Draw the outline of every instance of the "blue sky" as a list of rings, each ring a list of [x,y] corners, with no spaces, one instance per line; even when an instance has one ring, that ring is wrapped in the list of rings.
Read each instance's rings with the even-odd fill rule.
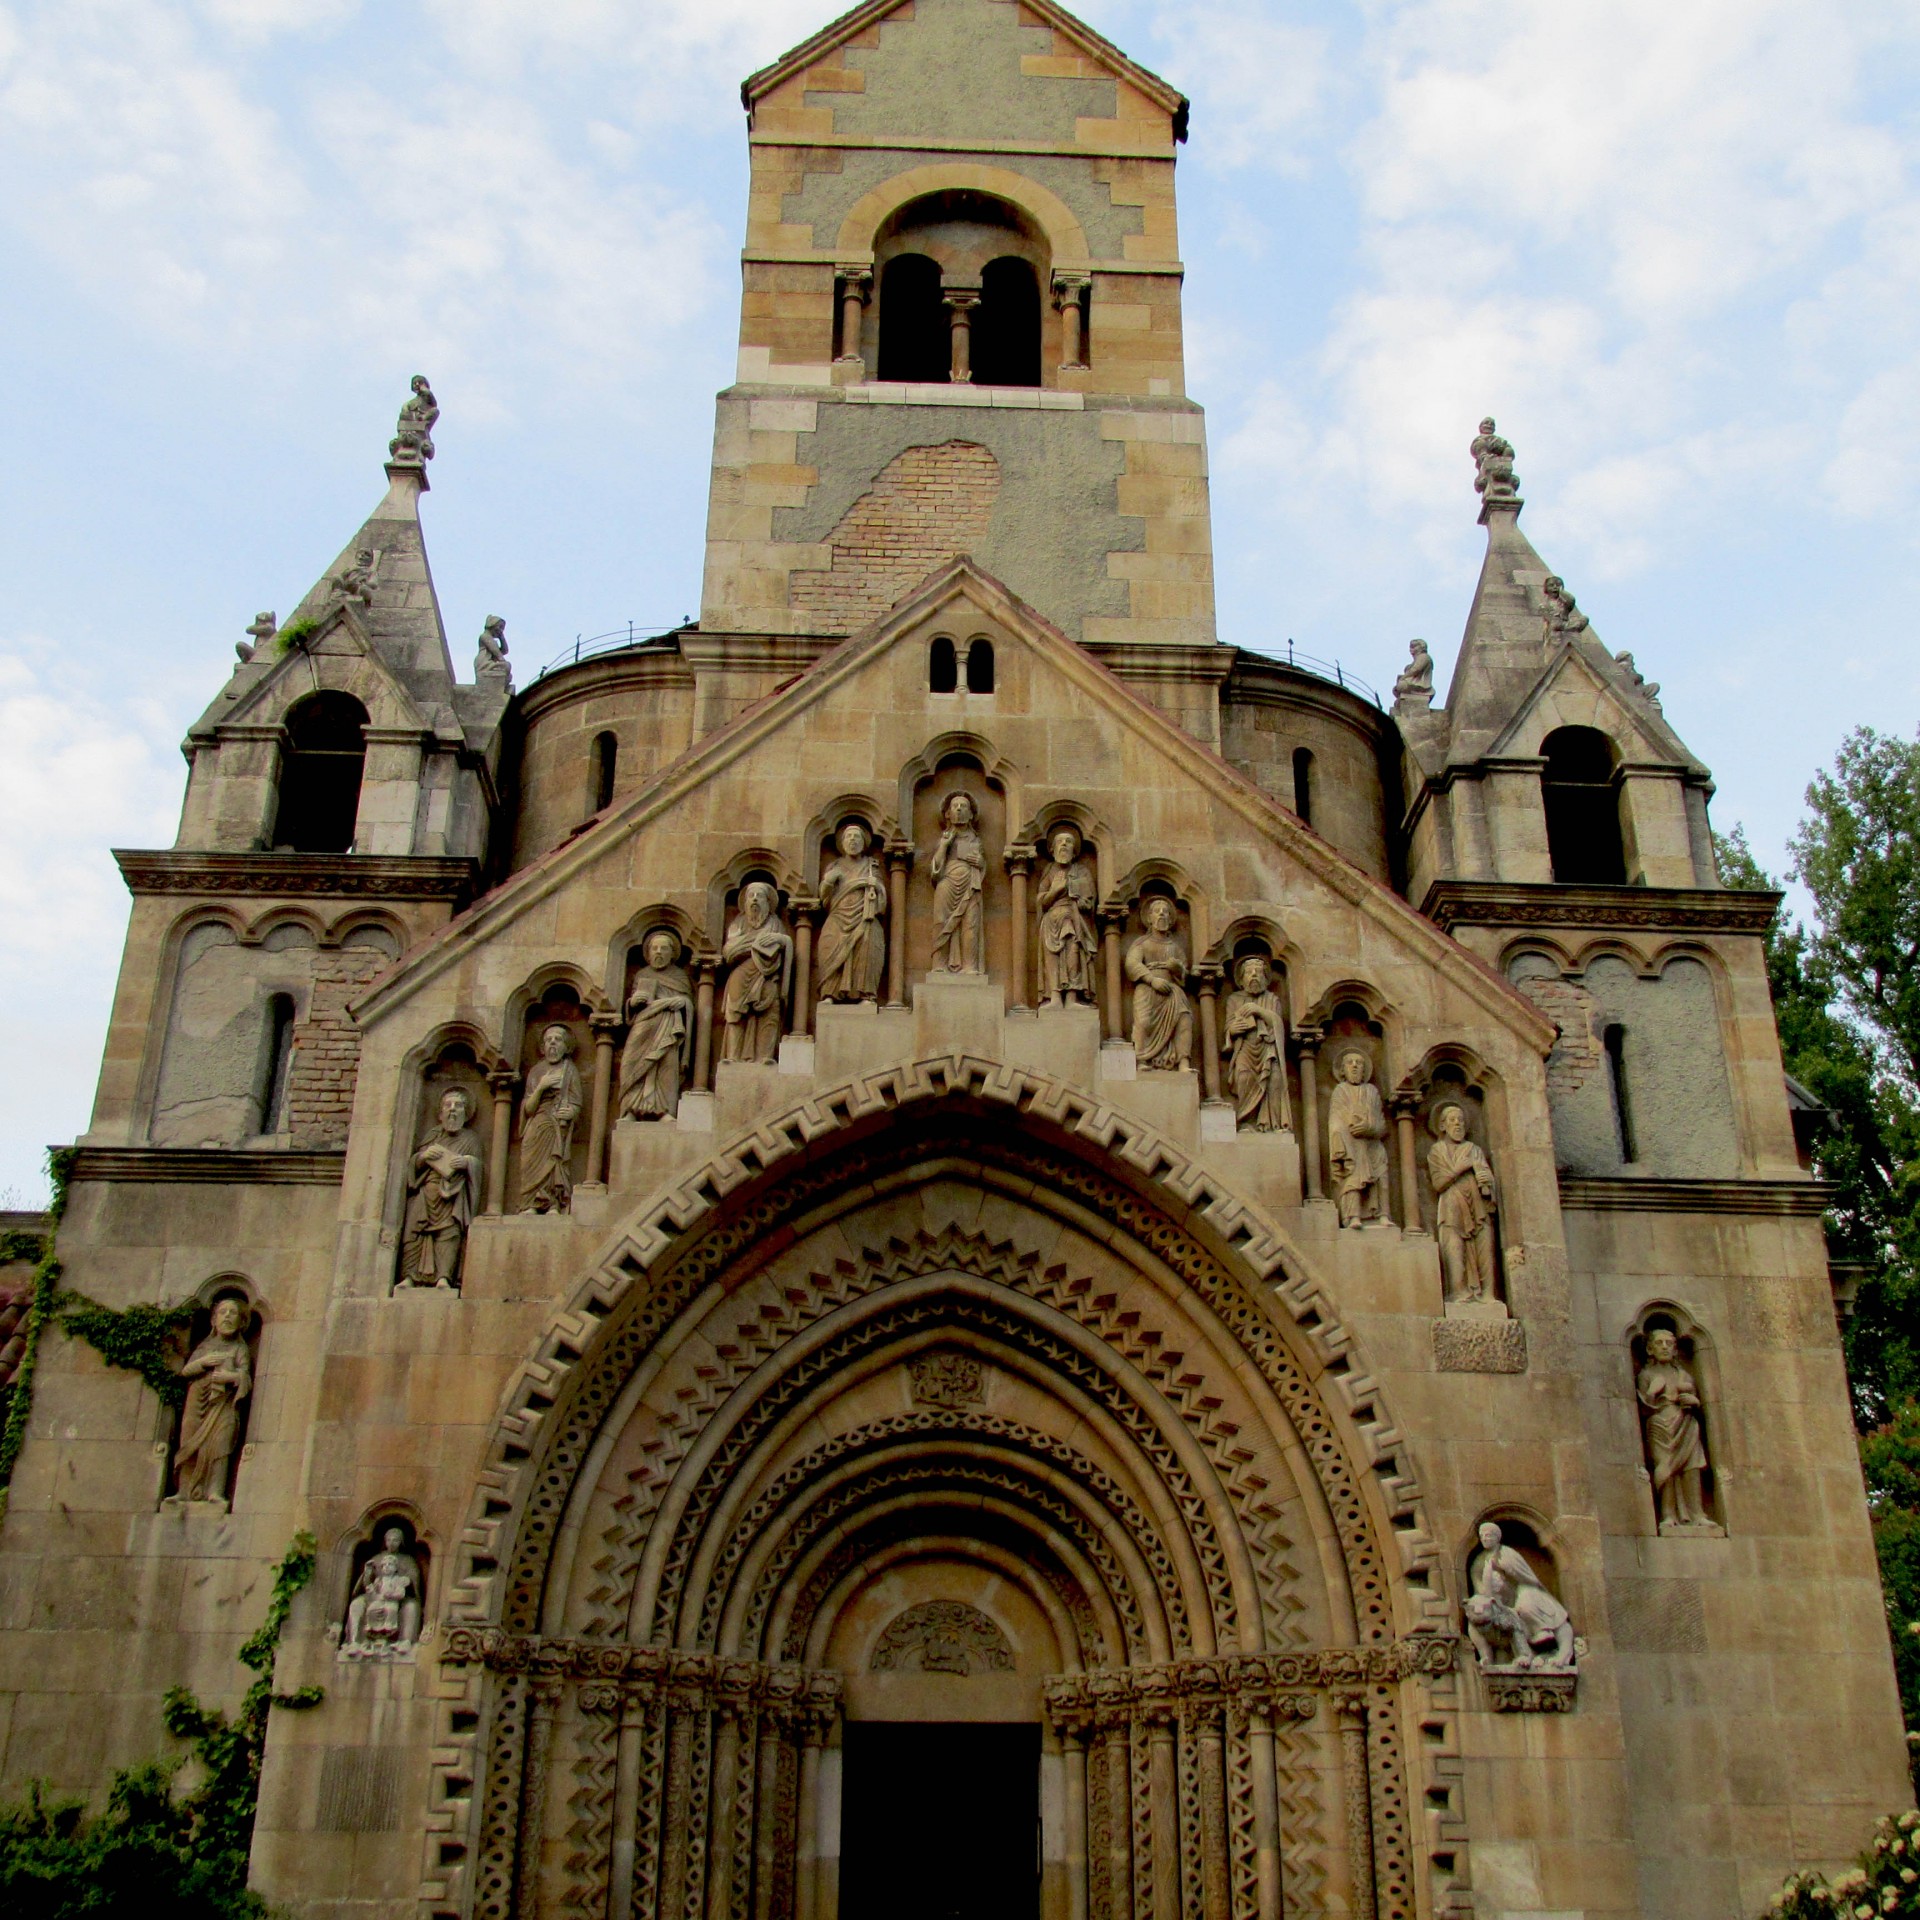
[[[522,680],[580,633],[672,620],[696,607],[712,394],[730,379],[746,166],[737,80],[823,22],[824,7],[787,0],[0,0],[0,311],[9,429],[0,485],[0,1056],[12,1094],[0,1116],[0,1196],[37,1200],[41,1147],[85,1128],[127,909],[108,847],[171,844],[183,777],[177,746],[258,608],[287,613],[379,497],[383,450],[408,374],[427,370],[443,403],[426,536],[459,663],[487,612],[505,613]],[[1465,443],[1488,410],[1517,445],[1530,534],[1613,648],[1631,647],[1682,735],[1717,774],[1716,823],[1741,822],[1777,868],[1808,777],[1859,722],[1909,732],[1920,717],[1914,621],[1920,455],[1920,10],[1865,0],[1382,0],[1368,5],[1097,0],[1088,21],[1193,96],[1193,137],[1180,162],[1191,392],[1209,408],[1222,638],[1262,648],[1294,640],[1386,687],[1417,633],[1448,671],[1482,549]]]

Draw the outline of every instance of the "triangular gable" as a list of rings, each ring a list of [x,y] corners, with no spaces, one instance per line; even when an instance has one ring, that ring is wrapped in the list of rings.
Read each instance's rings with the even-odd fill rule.
[[[1019,11],[1062,36],[1095,65],[1140,92],[1173,117],[1175,140],[1186,139],[1188,102],[1179,91],[1139,64],[1053,0],[1018,0]],[[859,37],[877,29],[884,20],[913,4],[913,0],[866,0],[742,82],[742,102],[750,114],[760,100]]]
[[[1548,658],[1536,682],[1486,751],[1493,756],[1532,752],[1541,708],[1558,696],[1564,697],[1569,681],[1581,682],[1597,710],[1591,719],[1556,718],[1554,724],[1592,724],[1613,738],[1623,761],[1669,763],[1697,771],[1695,761],[1644,692],[1633,685],[1627,673],[1588,629],[1566,637]]]
[[[305,631],[288,624],[300,637],[289,644],[278,636],[263,645],[262,654],[272,651],[263,669],[259,655],[243,672],[247,681],[230,704],[207,716],[195,731],[209,731],[228,724],[257,724],[264,720],[277,722],[288,707],[320,685],[353,693],[367,709],[372,726],[432,730],[432,717],[425,713],[404,682],[377,650],[356,609],[337,602]],[[346,675],[317,671],[317,662],[354,662]],[[291,679],[299,683],[289,690],[284,684]]]
[[[1178,766],[1184,779],[1236,812],[1301,867],[1457,986],[1493,1017],[1545,1054],[1554,1030],[1499,974],[1346,858],[1216,753],[1203,745],[964,555],[936,570],[916,593],[694,746],[588,828],[522,869],[412,952],[354,1010],[365,1021],[387,1014],[518,917],[527,914],[759,744],[960,598],[1029,646],[1106,719],[1149,741]]]

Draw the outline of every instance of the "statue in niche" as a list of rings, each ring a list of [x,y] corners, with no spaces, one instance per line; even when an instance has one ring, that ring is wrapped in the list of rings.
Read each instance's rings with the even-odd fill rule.
[[[681,962],[680,942],[671,931],[656,927],[643,941],[643,965],[636,973],[627,1002],[629,1029],[620,1064],[620,1115],[639,1120],[656,1120],[677,1114],[682,1085],[692,1065],[696,1008],[692,986]]]
[[[528,1075],[522,1107],[519,1210],[524,1213],[569,1212],[572,1194],[570,1159],[575,1125],[585,1103],[581,1078],[573,1059],[573,1038],[566,1026],[555,1022],[542,1030],[539,1060]]]
[[[1470,1640],[1481,1668],[1493,1672],[1572,1672],[1576,1661],[1575,1638],[1568,1610],[1546,1587],[1520,1550],[1504,1543],[1500,1527],[1489,1520],[1477,1529],[1482,1550],[1473,1569],[1472,1592],[1464,1608]]]
[[[1646,1362],[1638,1373],[1636,1384],[1660,1533],[1719,1530],[1705,1514],[1702,1477],[1709,1464],[1700,1414],[1700,1398],[1694,1376],[1680,1355],[1678,1336],[1669,1326],[1655,1325],[1646,1334]]]
[[[512,672],[507,658],[506,622],[502,616],[488,615],[485,620],[477,644],[475,667],[475,684],[490,685],[506,694],[512,692]]]
[[[421,465],[436,454],[430,431],[440,416],[440,409],[426,376],[417,373],[410,382],[410,393],[399,412],[395,436],[389,446],[390,459],[401,465]]]
[[[1083,843],[1080,834],[1070,825],[1056,827],[1049,838],[1050,861],[1038,888],[1041,1004],[1057,1006],[1093,1002],[1097,937],[1094,921],[1096,887],[1092,864],[1082,857]]]
[[[983,973],[982,950],[983,892],[986,863],[978,828],[978,811],[972,796],[962,791],[949,794],[940,812],[941,833],[930,863],[936,921],[932,966],[935,971]]]
[[[347,1623],[339,1654],[342,1659],[409,1659],[418,1643],[423,1601],[420,1571],[416,1558],[407,1549],[407,1533],[398,1525],[388,1525],[383,1533],[381,1550],[370,1556],[362,1569],[349,1604]]]
[[[839,855],[821,876],[820,894],[824,915],[816,952],[820,999],[844,1002],[877,1000],[885,967],[887,891],[879,860],[870,852],[867,828],[856,820],[842,825],[837,836]]]
[[[793,939],[777,919],[778,893],[771,883],[755,879],[741,889],[736,915],[727,929],[720,959],[729,967],[722,996],[723,1059],[730,1062],[770,1063],[777,1058],[783,1012],[793,979]]]
[[[1268,1132],[1291,1128],[1286,1072],[1285,1025],[1279,998],[1273,990],[1271,964],[1265,954],[1245,954],[1235,965],[1236,990],[1228,996],[1222,1050],[1228,1059],[1228,1078],[1240,1131]]]
[[[1328,1106],[1329,1167],[1336,1184],[1340,1226],[1357,1227],[1382,1216],[1388,1171],[1387,1122],[1379,1092],[1372,1082],[1372,1064],[1365,1050],[1356,1046],[1340,1052],[1335,1063],[1336,1080]]]
[[[1429,1123],[1436,1137],[1427,1157],[1428,1176],[1434,1194],[1436,1231],[1441,1257],[1446,1298],[1450,1301],[1479,1301],[1496,1299],[1495,1216],[1498,1194],[1491,1164],[1481,1147],[1468,1136],[1466,1111],[1459,1103],[1449,1102],[1436,1108]]]
[[[479,1135],[470,1127],[471,1103],[465,1088],[450,1087],[439,1098],[437,1123],[413,1154],[408,1179],[409,1193],[403,1244],[402,1276],[416,1285],[449,1288],[458,1284],[467,1231],[479,1202],[485,1154]]]
[[[1427,643],[1421,638],[1410,641],[1410,663],[1395,679],[1393,695],[1396,706],[1407,705],[1423,708],[1431,707],[1434,690],[1434,666]]]
[[[179,1374],[188,1384],[179,1440],[173,1459],[175,1498],[184,1502],[225,1502],[229,1462],[237,1440],[241,1403],[251,1395],[252,1365],[244,1333],[247,1307],[238,1295],[223,1294],[212,1303],[210,1332],[191,1352]]]
[[[1133,982],[1133,1041],[1138,1068],[1157,1070],[1189,1070],[1192,1063],[1193,1016],[1185,991],[1186,950],[1177,933],[1177,910],[1172,899],[1156,894],[1143,902],[1142,915],[1146,930],[1129,945],[1124,961],[1126,976]]]

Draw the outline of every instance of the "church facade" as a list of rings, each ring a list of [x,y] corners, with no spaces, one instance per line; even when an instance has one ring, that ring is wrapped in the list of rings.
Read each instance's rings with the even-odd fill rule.
[[[1049,0],[869,0],[745,84],[752,164],[737,382],[719,396],[700,619],[512,685],[503,621],[457,678],[421,533],[438,398],[416,378],[373,513],[284,625],[264,614],[189,740],[177,845],[116,855],[135,901],[97,1098],[58,1237],[64,1284],[103,1305],[189,1308],[179,1406],[77,1340],[45,1334],[0,1544],[0,1771],[82,1791],[153,1749],[167,1686],[220,1700],[294,1532],[319,1539],[276,1676],[325,1699],[271,1720],[253,1880],[292,1913],[420,1920],[1123,1920],[1722,1920],[1759,1911],[1790,1869],[1842,1860],[1910,1789],[1820,1221],[1773,1032],[1762,944],[1775,899],[1720,888],[1708,828],[1709,779],[1626,654],[1611,653],[1523,531],[1514,451],[1489,420],[1461,441],[1487,552],[1445,696],[1419,642],[1388,703],[1215,631],[1203,412],[1185,393],[1174,175],[1186,101]]]

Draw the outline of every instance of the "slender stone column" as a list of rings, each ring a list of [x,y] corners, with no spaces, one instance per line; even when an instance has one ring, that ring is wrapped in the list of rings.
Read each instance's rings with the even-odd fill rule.
[[[951,360],[950,380],[955,384],[968,384],[972,382],[971,358],[971,328],[973,311],[978,307],[981,296],[979,288],[956,287],[945,290],[943,299],[950,316]]]
[[[1017,843],[1007,848],[1004,858],[1010,880],[1012,934],[1009,976],[1010,1008],[1018,1010],[1027,1007],[1028,909],[1029,876],[1035,850],[1028,845]]]
[[[1181,1852],[1176,1731],[1171,1717],[1158,1717],[1149,1725],[1152,1829],[1152,1920],[1181,1920]]]
[[[873,280],[872,269],[859,265],[842,265],[838,269],[840,312],[840,350],[837,357],[840,363],[864,366],[861,338],[863,310],[869,296]]]
[[[523,1770],[515,1908],[517,1920],[538,1920],[542,1874],[541,1854],[546,1805],[546,1791],[553,1726],[564,1682],[544,1678],[533,1684],[528,1722],[526,1758]]]
[[[803,895],[792,898],[789,903],[795,947],[794,1000],[790,1031],[797,1037],[804,1038],[810,1036],[813,1016],[813,984],[814,916],[819,905],[812,897]]]
[[[771,1718],[762,1721],[758,1760],[759,1777],[756,1795],[756,1837],[753,1910],[754,1920],[773,1920],[775,1897],[780,1878],[780,1851],[782,1840],[779,1801],[780,1768],[784,1741],[781,1727]],[[646,1920],[646,1916],[635,1916],[632,1920]]]
[[[797,1814],[797,1852],[795,1876],[795,1920],[816,1920],[818,1901],[817,1877],[819,1862],[820,1784],[823,1731],[811,1724],[806,1728],[800,1758],[799,1799]]]
[[[1084,1735],[1077,1729],[1068,1729],[1061,1735],[1064,1765],[1065,1831],[1065,1859],[1067,1886],[1067,1920],[1088,1920],[1087,1904],[1088,1880],[1087,1845],[1088,1820],[1086,1747]]]
[[[1111,1914],[1115,1917],[1130,1916],[1134,1913],[1131,1788],[1127,1729],[1122,1725],[1109,1726],[1104,1733],[1105,1787],[1107,1793]]]
[[[1408,1232],[1424,1231],[1419,1194],[1419,1174],[1416,1127],[1417,1104],[1409,1098],[1394,1101],[1392,1108],[1398,1140],[1402,1197],[1402,1228]]]
[[[1052,299],[1062,319],[1060,364],[1063,371],[1083,369],[1087,364],[1085,348],[1083,302],[1091,289],[1091,276],[1056,270],[1052,277]]]
[[[1364,1693],[1336,1693],[1333,1702],[1341,1739],[1350,1879],[1349,1910],[1356,1920],[1377,1920],[1367,1733],[1367,1705]]]
[[[490,1072],[487,1079],[492,1092],[493,1108],[485,1212],[498,1215],[506,1211],[506,1190],[508,1159],[511,1139],[513,1093],[519,1084],[519,1076],[507,1067]]]
[[[1217,999],[1222,976],[1218,967],[1203,965],[1196,970],[1200,1016],[1200,1039],[1203,1097],[1210,1102],[1221,1101],[1220,1058]]]
[[[888,841],[886,851],[889,885],[888,956],[888,987],[887,1008],[894,1010],[906,1007],[907,928],[907,880],[913,856],[912,844],[903,838]]]
[[[1322,1147],[1319,1121],[1316,1061],[1322,1030],[1314,1026],[1301,1026],[1295,1030],[1300,1071],[1301,1145],[1305,1197],[1310,1200],[1324,1199],[1321,1158]]]
[[[693,1090],[703,1092],[711,1090],[716,962],[712,957],[697,960],[695,1056],[693,1070]]]
[[[586,1178],[587,1182],[600,1183],[606,1180],[606,1146],[613,1088],[614,1056],[620,1020],[616,1014],[594,1015],[591,1021],[595,1047],[594,1074],[590,1114],[590,1126]]]
[[[1121,944],[1121,935],[1128,917],[1127,908],[1110,908],[1101,911],[1104,966],[1106,981],[1106,1038],[1115,1042],[1129,1037],[1125,1015]]]
[[[1250,1748],[1254,1807],[1254,1833],[1258,1891],[1257,1920],[1282,1920],[1283,1902],[1282,1869],[1279,1837],[1277,1768],[1271,1715],[1257,1710],[1250,1718],[1248,1736]]]

